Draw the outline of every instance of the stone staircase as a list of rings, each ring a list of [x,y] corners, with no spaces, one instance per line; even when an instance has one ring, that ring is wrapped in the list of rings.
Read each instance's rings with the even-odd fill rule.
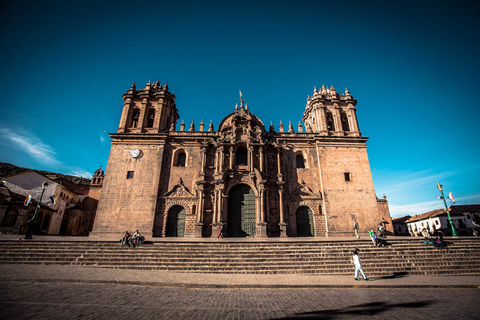
[[[341,241],[336,240],[288,241],[273,241],[225,240],[216,242],[208,241],[170,241],[164,240],[131,248],[123,246],[115,242],[75,241],[0,241],[0,264],[11,264],[71,265],[110,268],[165,270],[176,272],[217,273],[251,273],[268,274],[303,273],[351,275],[353,268],[350,259],[354,248],[360,248],[363,268],[369,276],[388,276],[396,274],[409,274],[413,275],[432,274],[480,275],[480,238],[468,238],[448,239],[449,245],[445,249],[423,244],[421,237],[411,239],[388,239],[390,246],[375,248],[369,240]]]

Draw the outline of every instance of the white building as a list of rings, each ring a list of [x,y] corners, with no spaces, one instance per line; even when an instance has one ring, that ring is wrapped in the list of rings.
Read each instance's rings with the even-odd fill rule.
[[[419,215],[415,215],[406,221],[408,230],[411,236],[421,236],[421,233],[424,228],[432,233],[440,229],[445,235],[451,235],[451,227],[448,221],[447,213],[445,209],[439,209],[431,211]],[[474,229],[480,230],[480,227],[478,223],[480,219],[480,205],[452,205],[449,209],[451,218],[457,233],[461,236],[471,236]]]

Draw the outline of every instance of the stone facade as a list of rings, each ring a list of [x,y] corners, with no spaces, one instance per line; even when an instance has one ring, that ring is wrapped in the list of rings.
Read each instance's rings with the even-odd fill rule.
[[[386,199],[376,199],[365,143],[368,138],[361,136],[356,117],[356,102],[347,90],[342,94],[324,86],[307,99],[307,106],[295,133],[291,122],[286,129],[281,122],[277,132],[271,123],[267,131],[261,120],[252,113],[242,97],[233,112],[223,119],[216,131],[212,123],[206,128],[202,120],[197,131],[193,122],[187,130],[182,120],[179,131],[174,130],[179,117],[175,102],[175,95],[157,81],[139,89],[134,85],[123,95],[124,103],[119,127],[116,133],[111,133],[112,145],[105,174],[92,236],[120,235],[126,230],[140,229],[146,236],[160,237],[165,236],[216,237],[220,228],[227,237],[261,237],[330,236],[353,235],[353,219],[357,220],[362,231],[366,232],[383,221],[391,222]]]

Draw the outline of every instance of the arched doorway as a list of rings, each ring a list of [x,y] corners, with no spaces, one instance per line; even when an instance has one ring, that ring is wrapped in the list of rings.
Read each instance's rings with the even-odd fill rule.
[[[255,195],[253,189],[247,185],[243,184],[238,184],[231,189],[229,193],[228,203],[227,232],[227,236],[232,237],[253,237],[256,233],[256,222],[255,199]]]
[[[296,214],[297,232],[297,236],[300,237],[309,237],[314,236],[315,233],[314,228],[314,223],[313,214],[310,208],[309,208],[305,206],[302,206],[297,209]]]
[[[185,224],[186,210],[182,206],[176,205],[171,208],[168,212],[165,236],[168,237],[184,237],[185,233]]]

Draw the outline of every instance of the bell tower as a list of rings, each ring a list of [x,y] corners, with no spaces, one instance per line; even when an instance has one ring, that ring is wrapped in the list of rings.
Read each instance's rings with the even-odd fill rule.
[[[361,136],[357,120],[355,107],[357,102],[346,88],[344,94],[338,94],[333,86],[329,88],[322,85],[321,90],[317,90],[315,86],[312,97],[308,96],[306,108],[302,119],[306,125],[307,132],[319,133],[320,135],[331,136],[353,136],[357,137]]]
[[[117,133],[159,133],[171,130],[175,127],[176,122],[179,117],[175,102],[175,94],[168,91],[168,82],[163,87],[158,80],[154,83],[148,82],[144,88],[137,89],[134,82],[130,88],[122,97],[124,101],[122,115]]]

